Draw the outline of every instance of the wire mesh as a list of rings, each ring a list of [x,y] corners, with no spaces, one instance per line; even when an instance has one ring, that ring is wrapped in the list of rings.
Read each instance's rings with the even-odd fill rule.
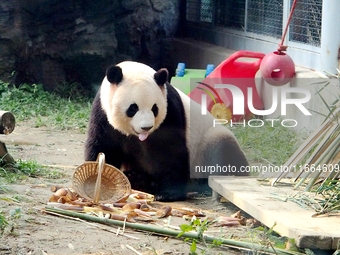
[[[270,36],[276,38],[282,38],[283,27],[287,24],[283,24],[283,17],[284,5],[290,4],[291,7],[293,0],[288,1],[284,0],[186,0],[186,19],[193,22],[202,23],[207,22],[217,26],[254,33],[256,34]],[[298,0],[290,25],[288,37],[290,41],[316,46],[320,46],[321,38],[322,1],[323,0]]]
[[[211,23],[213,19],[213,0],[200,0],[202,1],[194,0],[187,0],[186,5],[186,18],[188,21],[195,22],[207,22]]]
[[[213,18],[213,1],[211,0],[201,0],[200,17],[200,21],[205,22],[212,22]]]
[[[283,0],[248,0],[247,11],[246,27],[246,31],[255,33],[265,35],[271,36],[277,38],[281,38],[282,34],[283,7]]]
[[[217,0],[216,3],[216,25],[217,25],[233,29],[242,30],[244,30],[245,10],[245,5],[246,1],[244,0],[224,1],[226,0]]]
[[[320,46],[321,38],[321,30],[322,8],[322,0],[298,0],[292,18],[290,25],[289,36],[289,40],[292,41],[306,44],[316,46]],[[291,0],[292,5],[293,0]]]

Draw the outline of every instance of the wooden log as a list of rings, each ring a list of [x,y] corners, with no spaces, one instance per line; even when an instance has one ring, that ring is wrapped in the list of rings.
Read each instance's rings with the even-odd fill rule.
[[[14,130],[15,126],[15,118],[13,114],[11,112],[7,111],[0,111],[0,134],[3,134],[7,135],[11,133]]]
[[[9,154],[5,144],[4,142],[0,141],[0,151],[1,165],[6,165],[11,163],[15,163],[15,161],[13,157]]]

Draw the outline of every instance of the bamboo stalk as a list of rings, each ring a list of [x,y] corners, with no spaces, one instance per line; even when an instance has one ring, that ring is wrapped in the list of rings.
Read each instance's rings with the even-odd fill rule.
[[[311,165],[315,163],[317,159],[317,157],[316,156],[325,144],[326,143],[328,138],[333,134],[336,128],[336,126],[332,126],[331,128],[327,130],[326,134],[322,138],[312,155],[307,159],[305,164]],[[297,189],[310,175],[310,173],[306,173],[303,169],[303,167],[301,167],[299,172],[301,173],[296,177],[294,181],[298,181],[296,180],[303,174],[304,174],[298,182],[294,187],[293,189]],[[315,143],[316,145],[316,142]]]
[[[339,146],[336,152],[334,157],[332,157],[332,160],[327,162],[327,165],[329,166],[334,166],[339,163],[340,157],[340,148]],[[329,169],[329,167],[327,167],[327,168],[329,172],[325,179],[323,181],[321,185],[322,185],[328,180],[334,180],[338,173],[338,171],[334,171],[334,167],[331,168],[333,169]]]
[[[308,137],[301,145],[298,149],[288,160],[284,165],[286,166],[297,165],[303,158],[308,151],[314,146],[316,142],[319,138],[321,136],[334,124],[329,120],[329,121],[325,122]],[[288,173],[281,172],[274,180],[272,183],[272,187],[273,186],[278,182],[282,179],[281,178],[285,177]]]
[[[57,213],[95,222],[109,225],[113,225],[123,227],[123,226],[137,230],[151,232],[158,234],[177,237],[178,235],[182,233],[181,231],[169,229],[161,228],[157,226],[153,225],[148,225],[139,223],[135,223],[125,222],[93,216],[72,211],[63,210],[58,208],[46,207],[44,210]],[[225,245],[243,248],[260,251],[273,253],[279,255],[304,255],[298,252],[286,250],[278,248],[268,247],[262,245],[240,241],[222,238],[217,238],[203,234],[204,241],[211,242],[217,240]],[[180,236],[184,238],[189,238],[196,239],[200,240],[200,235],[196,232],[185,232]]]
[[[339,147],[335,147],[335,145],[338,145],[340,141],[340,136],[331,144],[334,146],[328,146],[324,152],[318,159],[315,163],[316,166],[319,166],[330,161],[332,156],[334,156],[335,152],[339,149]],[[311,191],[310,190],[316,181],[319,177],[321,175],[322,171],[314,171],[316,172],[312,173],[312,177],[308,183],[305,190],[307,191]]]
[[[318,148],[321,148],[321,144],[329,138],[333,134],[338,130],[338,124],[335,120],[339,117],[340,113],[340,107],[337,107],[333,113],[333,118],[327,118],[303,143],[287,161],[284,165],[289,167],[290,166],[296,166],[303,158],[318,142],[319,144]],[[288,172],[282,172],[273,180],[271,185],[273,186],[288,174]],[[299,177],[300,179],[302,172],[297,170],[297,175],[294,180],[295,183]],[[308,176],[302,176],[305,180]],[[303,183],[304,181],[299,180],[299,183]],[[318,151],[316,148],[314,156]],[[320,144],[320,140],[323,141]],[[310,157],[310,159],[312,158],[314,157]],[[300,184],[296,185],[299,186]]]
[[[334,168],[330,176],[330,179],[335,180],[339,178],[340,173],[339,169],[340,161],[340,159],[337,157],[340,156],[340,152],[339,152],[335,160],[334,159],[331,163],[332,166],[338,165],[338,166],[337,170],[336,167],[334,171]],[[335,174],[332,174],[333,173]]]

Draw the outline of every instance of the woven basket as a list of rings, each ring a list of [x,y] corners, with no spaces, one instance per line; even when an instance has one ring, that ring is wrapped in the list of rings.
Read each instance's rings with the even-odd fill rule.
[[[103,153],[99,153],[98,157],[96,162],[92,161],[88,161],[82,164],[76,168],[73,177],[73,187],[76,192],[81,196],[88,199],[93,200],[96,205],[99,202],[115,202],[128,195],[131,194],[131,185],[127,177],[120,170],[116,168],[111,165],[105,163],[105,156]]]

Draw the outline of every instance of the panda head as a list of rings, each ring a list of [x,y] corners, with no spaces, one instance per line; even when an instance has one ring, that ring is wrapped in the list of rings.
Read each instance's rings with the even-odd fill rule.
[[[100,93],[102,107],[107,116],[108,121],[113,128],[128,136],[134,135],[139,137],[141,141],[147,140],[148,135],[157,129],[165,119],[167,112],[167,95],[166,82],[168,78],[168,71],[165,69],[161,69],[157,72],[148,66],[137,62],[126,61],[115,66],[111,66],[107,69],[106,74],[101,86]]]

